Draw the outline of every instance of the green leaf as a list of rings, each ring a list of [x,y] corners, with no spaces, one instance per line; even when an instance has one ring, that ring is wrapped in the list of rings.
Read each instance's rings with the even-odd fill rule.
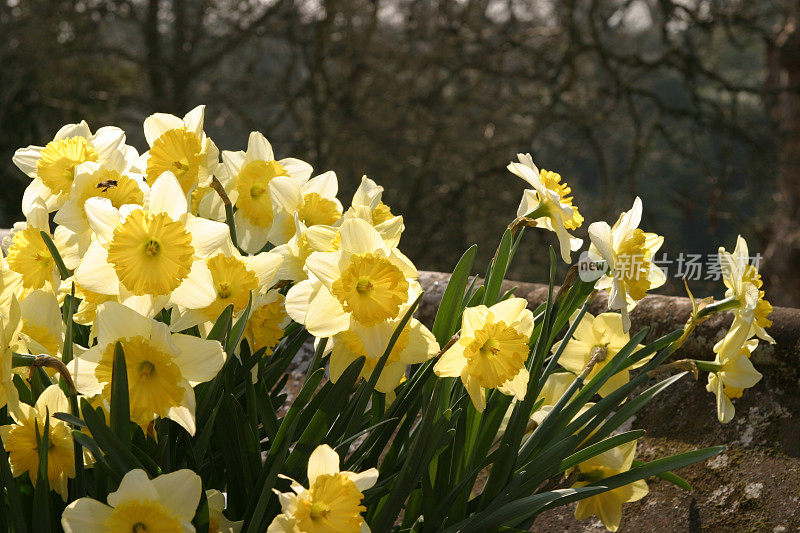
[[[116,342],[114,349],[114,354],[112,370],[110,406],[110,428],[120,441],[130,449],[130,441],[131,437],[130,424],[130,412],[127,367],[124,352],[120,342]]]
[[[671,472],[665,472],[655,475],[658,477],[675,485],[684,490],[688,491],[692,491],[693,489],[692,485],[687,481],[679,476]],[[642,461],[633,459],[632,466],[635,467],[643,466],[645,463]]]
[[[144,467],[131,451],[129,445],[120,440],[112,430],[107,427],[102,416],[96,412],[85,398],[81,398],[80,402],[82,415],[94,440],[102,451],[115,472],[122,475],[133,469],[140,468]]]
[[[241,340],[248,320],[250,315],[253,299],[251,290],[249,297],[248,303],[246,307],[231,329],[226,341],[225,350],[227,354],[232,355]]]
[[[487,273],[486,281],[484,285],[486,288],[483,299],[484,305],[491,306],[497,303],[501,290],[501,286],[506,274],[511,259],[512,239],[511,229],[506,229],[503,235],[492,264],[491,272]]]
[[[467,284],[477,251],[477,245],[473,245],[465,251],[455,267],[444,292],[431,330],[440,345],[444,345],[454,333],[456,322],[462,310],[461,305]]]
[[[703,461],[717,455],[725,450],[725,446],[715,446],[678,454],[646,463],[638,467],[634,467],[627,471],[601,480],[588,486],[604,486],[608,491],[648,477],[655,476],[699,462]]]
[[[616,435],[581,449],[563,460],[560,466],[559,471],[563,472],[579,464],[618,446],[638,439],[644,436],[645,430],[634,430]]]
[[[50,488],[48,474],[48,454],[50,442],[50,417],[48,408],[46,415],[42,433],[40,435],[38,423],[34,425],[39,460],[34,492],[33,503],[34,512],[32,522],[32,530],[35,532],[51,530],[51,515],[52,513],[50,495]]]
[[[40,234],[44,242],[55,262],[61,277],[64,281],[72,275],[72,272],[66,267],[58,250],[49,233],[42,230]]]
[[[577,496],[584,498],[603,492],[606,488],[594,487],[582,487],[578,488],[561,489],[537,494],[510,502],[490,512],[471,517],[445,530],[446,533],[481,533],[503,525],[513,524],[524,520],[538,513],[547,505],[572,496]]]
[[[233,304],[230,304],[224,309],[207,335],[207,339],[220,341],[221,343],[226,340],[231,329],[233,310]]]

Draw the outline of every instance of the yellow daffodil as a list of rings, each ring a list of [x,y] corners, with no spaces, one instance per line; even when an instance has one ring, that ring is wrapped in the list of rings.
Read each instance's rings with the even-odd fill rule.
[[[284,334],[285,328],[289,325],[290,320],[285,310],[285,297],[274,289],[254,298],[253,307],[244,332],[244,336],[253,352],[265,347],[265,356],[269,356]]]
[[[228,227],[222,223],[196,217],[188,213],[188,204],[175,177],[166,172],[151,189],[149,205],[146,210],[136,205],[125,205],[117,210],[108,198],[90,198],[86,203],[86,212],[95,237],[75,273],[75,280],[82,288],[96,293],[119,297],[122,302],[144,314],[153,316],[169,301],[186,309],[198,309],[208,307],[216,298],[212,277],[204,259],[214,252],[230,238]]]
[[[551,171],[539,170],[533,162],[530,154],[518,154],[519,163],[510,163],[507,168],[534,188],[525,191],[517,212],[517,217],[524,217],[534,219],[536,226],[555,232],[558,238],[562,260],[568,263],[572,262],[570,252],[580,248],[582,240],[571,236],[568,230],[575,230],[583,224],[583,218],[572,203],[571,188],[561,181],[561,176]]]
[[[13,382],[13,375],[12,358],[14,352],[19,352],[24,345],[21,335],[22,324],[20,307],[16,297],[12,295],[8,308],[7,314],[0,314],[0,408],[8,405],[9,412],[15,412],[18,407],[18,391]]]
[[[194,108],[182,119],[173,115],[162,113],[156,113],[145,119],[144,126],[145,137],[150,147],[146,155],[146,182],[152,187],[167,171],[176,177],[185,196],[189,195],[197,186],[208,186],[212,175],[219,163],[219,152],[215,144],[206,135],[203,129],[205,105]]]
[[[747,339],[750,329],[747,324],[735,322],[728,334],[713,347],[716,357],[715,362],[720,366],[717,371],[709,373],[707,390],[716,394],[717,414],[720,422],[727,423],[731,421],[735,413],[735,409],[731,399],[741,397],[744,389],[752,387],[763,377],[754,367],[750,359],[751,352],[758,346],[758,339]]]
[[[149,194],[149,189],[142,175],[129,170],[132,161],[123,157],[121,152],[117,152],[116,156],[110,158],[103,162],[87,162],[77,166],[72,190],[67,200],[53,218],[56,223],[64,226],[79,235],[90,234],[90,227],[84,207],[88,199],[93,197],[108,198],[113,206],[118,209],[127,204],[136,205],[144,205],[145,199]]]
[[[542,400],[541,406],[531,415],[530,419],[538,425],[542,423],[569,387],[575,381],[576,376],[570,372],[557,372],[550,375],[542,388],[537,401]],[[586,402],[580,409],[572,419],[577,418],[595,404],[592,402]]]
[[[53,140],[45,146],[30,146],[16,151],[13,160],[17,167],[33,180],[26,190],[22,201],[23,213],[27,214],[35,198],[41,198],[48,212],[56,211],[66,201],[72,187],[76,168],[80,164],[89,161],[104,161],[119,151],[125,151],[125,134],[121,129],[114,127],[105,127],[98,129],[96,133],[92,134],[86,122],[82,120],[79,124],[67,124],[57,132]]]
[[[605,222],[593,222],[589,228],[591,243],[588,254],[593,260],[606,262],[608,273],[596,282],[595,289],[609,291],[608,308],[621,312],[624,332],[628,331],[630,327],[629,311],[645,296],[648,290],[659,287],[665,283],[666,277],[662,269],[653,262],[655,254],[663,243],[663,237],[652,233],[646,233],[638,228],[641,220],[642,210],[641,200],[637,197],[630,211],[622,213],[612,228]]]
[[[369,528],[361,515],[367,509],[361,504],[364,496],[363,491],[372,487],[378,479],[378,470],[373,468],[361,473],[340,471],[339,458],[336,452],[327,445],[320,445],[310,455],[308,463],[309,489],[292,480],[291,488],[292,492],[282,493],[275,490],[281,504],[282,511],[269,526],[268,533],[349,533],[370,532]]]
[[[50,236],[48,216],[43,200],[37,198],[32,203],[25,222],[16,224],[8,238],[7,261],[9,269],[20,275],[23,289],[22,297],[35,289],[44,289],[52,292],[56,290],[60,283],[60,276],[54,259],[41,234],[42,230]],[[77,234],[59,225],[51,236],[67,268],[75,268],[80,260]]]
[[[209,509],[209,533],[239,533],[243,526],[243,521],[238,521],[234,522],[227,519],[223,513],[226,503],[225,495],[219,491],[214,489],[206,490],[206,497]]]
[[[366,220],[378,230],[390,246],[397,247],[397,242],[392,242],[396,239],[399,243],[400,235],[404,229],[403,217],[393,214],[390,207],[382,202],[383,187],[378,185],[366,176],[362,176],[361,182],[353,197],[351,207],[344,213],[344,218],[356,217]]]
[[[581,500],[580,499],[575,510],[575,519],[583,520],[593,515],[597,516],[609,531],[617,531],[620,525],[622,516],[622,507],[624,503],[637,501],[647,495],[649,490],[644,480],[640,480]],[[621,445],[580,464],[578,468],[580,472],[579,480],[572,487],[581,487],[626,471],[630,470],[635,456],[636,448],[636,441]]]
[[[394,332],[408,308],[408,304],[402,307],[397,318],[385,321],[372,326],[364,326],[354,321],[348,330],[338,333],[332,339],[332,348],[329,367],[331,380],[335,383],[349,365],[359,357],[365,356],[365,363],[361,372],[361,377],[369,379],[379,360],[383,355]],[[421,363],[436,355],[440,348],[432,333],[416,319],[412,317],[400,334],[379,377],[375,387],[379,392],[388,393],[394,390],[404,379],[407,365]],[[419,285],[414,282],[412,300],[422,291]]]
[[[162,475],[150,480],[144,470],[136,469],[125,474],[121,481],[118,489],[108,495],[108,505],[87,497],[81,498],[69,504],[62,514],[61,523],[65,533],[179,532],[184,533],[194,532],[195,528],[191,523],[200,500],[202,488],[201,478],[192,471],[185,469]]]
[[[734,298],[740,303],[734,311],[737,319],[751,325],[752,331],[750,335],[754,335],[774,345],[774,339],[766,332],[766,328],[772,325],[772,321],[768,317],[774,308],[765,298],[765,293],[761,288],[763,284],[760,274],[755,266],[750,263],[749,253],[747,243],[742,237],[738,236],[734,253],[727,252],[723,247],[719,247],[719,258],[723,276],[723,280],[727,289],[725,297]]]
[[[73,282],[75,289],[75,296],[80,302],[74,312],[73,317],[73,321],[77,324],[92,326],[95,320],[97,308],[100,304],[109,301],[118,301],[118,296],[107,295],[98,293],[85,289],[75,282],[74,276],[62,281],[60,289],[60,299],[71,293]]]
[[[351,320],[364,326],[370,326],[398,317],[402,305],[409,301],[410,282],[416,279],[417,271],[410,261],[396,249],[388,247],[375,229],[365,221],[358,219],[350,219],[343,222],[340,228],[341,243],[338,250],[330,252],[314,252],[305,260],[310,279],[302,281],[289,290],[286,301],[287,311],[294,320],[305,325],[309,332],[318,337],[329,337],[350,328]]]
[[[524,398],[529,377],[525,364],[529,354],[528,342],[534,326],[532,313],[526,309],[527,301],[521,298],[511,298],[487,308],[482,305],[464,310],[460,338],[454,345],[445,352],[434,367],[434,373],[440,377],[460,377],[476,408],[480,413],[485,409],[486,388],[495,389],[506,395],[512,395],[520,400]]]
[[[96,322],[98,343],[71,361],[68,366],[79,392],[89,397],[100,395],[109,400],[115,344],[121,343],[127,364],[131,419],[146,430],[148,425],[158,417],[167,417],[180,424],[191,434],[195,434],[195,406],[194,385],[213,379],[225,363],[225,354],[219,342],[181,334],[171,334],[166,325],[141,315],[125,306],[115,302],[106,302],[98,307]]]
[[[586,313],[576,329],[572,338],[566,345],[558,361],[560,365],[575,375],[580,374],[594,357],[595,362],[591,370],[585,379],[589,380],[597,374],[630,340],[629,334],[623,331],[622,316],[617,313],[603,313],[596,316]],[[597,392],[603,397],[629,382],[629,370],[625,369],[611,376]],[[637,368],[648,362],[647,357],[629,368]],[[557,341],[551,349],[554,354],[564,341]],[[575,315],[569,323],[574,323]],[[642,348],[641,344],[634,349]]]
[[[236,152],[224,151],[222,155],[225,170],[219,177],[236,208],[235,221],[240,247],[248,253],[257,253],[268,243],[273,224],[274,214],[269,185],[272,179],[282,176],[291,178],[301,185],[309,180],[313,168],[305,162],[292,158],[276,160],[271,145],[261,133],[251,132],[246,152]]]
[[[75,477],[75,468],[74,445],[71,430],[67,424],[53,417],[56,412],[69,413],[69,403],[64,393],[58,385],[51,385],[44,390],[33,407],[19,402],[19,409],[11,412],[15,424],[0,426],[0,435],[6,450],[9,454],[9,461],[13,475],[17,477],[27,472],[35,486],[39,464],[39,450],[36,438],[37,426],[40,437],[44,435],[45,422],[49,412],[49,444],[47,462],[47,474],[50,486],[54,490],[66,501],[68,479]]]
[[[325,226],[327,244],[321,248],[317,248],[312,244],[314,236],[318,234],[323,227],[319,225],[309,229],[295,214],[294,220],[295,226],[295,233],[286,243],[275,247],[271,251],[281,256],[283,260],[276,279],[295,281],[301,281],[309,278],[305,269],[306,259],[315,251],[331,251],[335,249],[332,245],[334,239],[338,234],[334,228]]]
[[[61,312],[57,298],[55,294],[37,290],[25,298],[20,304],[22,324],[21,332],[29,353],[59,356],[64,343],[64,330]]]
[[[269,191],[275,215],[269,240],[275,244],[284,244],[295,234],[295,215],[307,227],[319,225],[329,226],[339,221],[342,215],[342,205],[336,197],[338,189],[338,183],[336,175],[332,170],[301,183],[292,178],[281,176],[272,179],[269,184]]]
[[[218,251],[204,260],[213,280],[215,298],[210,305],[199,309],[184,309],[178,306],[179,319],[174,313],[171,329],[178,331],[184,330],[196,325],[201,325],[201,331],[207,332],[228,305],[233,305],[234,316],[238,316],[246,307],[252,292],[253,298],[266,291],[274,279],[283,259],[280,255],[269,252],[263,252],[253,256],[242,256],[228,240]]]

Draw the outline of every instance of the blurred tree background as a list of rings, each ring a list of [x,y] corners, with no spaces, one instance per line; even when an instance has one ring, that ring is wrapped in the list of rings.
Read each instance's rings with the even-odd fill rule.
[[[251,130],[260,130],[271,140],[279,157],[294,156],[311,162],[317,171],[336,170],[345,203],[365,173],[386,187],[385,199],[407,219],[403,247],[420,268],[448,270],[468,243],[478,241],[487,260],[502,229],[514,216],[524,183],[504,169],[517,152],[531,152],[539,165],[563,174],[587,220],[613,219],[640,194],[645,206],[644,228],[666,235],[665,252],[672,261],[681,253],[712,254],[721,243],[731,250],[740,231],[764,257],[770,299],[783,304],[800,304],[800,285],[795,280],[800,258],[800,41],[797,0],[459,0],[0,0],[0,170],[3,188],[0,216],[6,228],[20,218],[19,201],[28,180],[10,161],[15,148],[47,143],[62,124],[86,119],[92,128],[115,123],[127,131],[129,144],[145,150],[141,121],[156,110],[181,115],[199,103],[207,103],[206,130],[221,149],[242,149]],[[523,243],[513,278],[543,281],[546,243],[555,241],[553,234],[539,234]],[[682,292],[672,264],[668,291]]]

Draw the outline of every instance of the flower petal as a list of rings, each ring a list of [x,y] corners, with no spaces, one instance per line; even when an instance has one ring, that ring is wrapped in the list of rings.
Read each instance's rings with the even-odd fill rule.
[[[324,444],[317,447],[310,455],[308,461],[308,474],[309,486],[313,485],[318,476],[323,475],[334,475],[340,471],[339,462],[340,460],[338,455],[328,444]]]
[[[160,503],[184,520],[191,521],[195,514],[201,496],[202,486],[201,478],[191,470],[183,469],[171,473],[160,475],[152,480],[152,485],[158,493]]]

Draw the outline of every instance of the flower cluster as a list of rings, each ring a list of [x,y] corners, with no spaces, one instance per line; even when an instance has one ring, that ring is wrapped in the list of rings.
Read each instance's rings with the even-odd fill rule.
[[[65,531],[186,531],[353,532],[423,525],[427,516],[454,527],[473,520],[487,529],[519,525],[536,514],[505,516],[496,506],[529,497],[545,480],[540,471],[573,477],[571,494],[582,495],[575,517],[598,516],[610,531],[619,527],[622,505],[647,494],[645,480],[628,475],[635,469],[636,434],[610,444],[605,416],[625,403],[619,389],[631,393],[667,355],[645,353],[644,336],[632,332],[629,312],[666,277],[653,260],[664,238],[641,230],[642,204],[638,198],[613,226],[599,221],[588,226],[588,256],[604,265],[600,279],[590,283],[573,279],[539,311],[528,309],[529,301],[499,290],[524,226],[555,232],[562,260],[568,263],[585,242],[573,235],[584,223],[568,184],[555,172],[538,169],[528,153],[507,167],[529,185],[481,286],[468,285],[475,249],[469,249],[456,269],[430,330],[413,316],[423,295],[416,266],[399,249],[404,222],[383,200],[383,188],[364,175],[349,203],[340,201],[337,175],[294,158],[277,158],[265,136],[253,131],[244,151],[220,151],[204,130],[204,106],[198,106],[182,118],[158,112],[143,122],[148,149],[140,155],[117,127],[92,131],[85,122],[64,126],[48,144],[19,149],[12,160],[31,180],[21,203],[25,221],[16,224],[3,242],[0,284],[0,433],[9,473],[1,468],[8,502],[18,502],[16,484],[29,484],[37,505],[60,498],[59,522]],[[720,249],[727,298],[698,311],[670,345],[673,352],[707,313],[731,309],[735,316],[729,334],[715,346],[715,362],[693,362],[710,371],[708,389],[716,394],[720,421],[728,422],[734,414],[732,400],[761,379],[748,358],[760,339],[774,343],[767,331],[771,309],[741,237],[732,255]],[[313,337],[314,355],[298,395],[285,392],[290,365],[308,336]],[[479,503],[466,500],[479,472],[493,465]],[[585,312],[595,291],[607,291],[608,311],[594,316]],[[548,468],[530,468],[540,451],[557,449],[564,453]],[[433,487],[450,493],[440,504],[429,497]],[[46,511],[33,521],[49,521]]]

